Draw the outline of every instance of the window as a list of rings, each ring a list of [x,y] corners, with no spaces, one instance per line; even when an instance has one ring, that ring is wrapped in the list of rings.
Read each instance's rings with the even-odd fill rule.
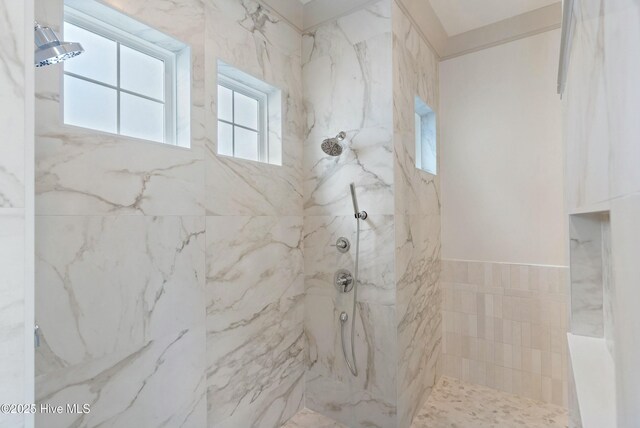
[[[218,154],[242,159],[281,165],[281,142],[279,138],[281,126],[280,119],[280,106],[281,98],[280,91],[273,87],[224,63],[219,60],[218,65]]]
[[[224,155],[245,159],[264,162],[268,157],[268,153],[266,129],[266,94],[261,93],[228,78],[221,76],[218,82],[218,153]]]
[[[426,172],[437,175],[437,140],[436,115],[431,108],[418,97],[415,97],[415,135],[416,157],[416,167]]]
[[[91,14],[69,7],[65,7],[64,35],[66,40],[72,40],[82,43],[86,53],[64,63],[64,123],[94,130],[162,143],[189,146],[189,130],[178,131],[179,109],[182,116],[189,111],[189,97],[178,93],[178,76],[190,80],[189,72],[184,72],[184,56],[181,51],[187,48],[182,44],[174,44],[178,49],[172,50],[127,32],[128,27],[140,34],[142,24],[123,15],[115,16],[118,12],[96,2],[84,2],[94,6],[86,7]],[[146,26],[150,40],[174,40]],[[179,97],[182,101],[179,108]]]

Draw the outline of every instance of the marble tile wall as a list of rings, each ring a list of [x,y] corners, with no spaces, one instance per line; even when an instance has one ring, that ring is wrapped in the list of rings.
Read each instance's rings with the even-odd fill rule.
[[[440,178],[416,168],[415,128],[414,121],[415,95],[420,96],[438,115],[438,72],[437,57],[412,23],[394,1],[393,6],[393,66],[394,148],[395,246],[396,310],[398,345],[398,377],[397,381],[398,399],[398,427],[408,427],[416,413],[428,397],[437,379],[442,337],[441,324],[441,293],[439,284],[440,266]]]
[[[215,117],[217,97],[216,63],[218,59],[266,82],[282,91],[282,166],[244,161],[217,155],[217,121],[206,121],[206,186],[205,207],[208,216],[302,216],[302,143],[305,127],[303,113],[300,34],[286,22],[254,0],[209,0],[205,3],[206,23],[205,33],[206,49],[205,61],[207,72],[205,78],[207,117]]]
[[[254,0],[186,0],[172,1],[126,0],[105,3],[190,45],[192,58],[191,117],[191,147],[187,149],[144,142],[62,125],[60,121],[61,67],[52,67],[37,76],[37,114],[38,119],[36,163],[37,242],[37,318],[44,336],[36,358],[38,403],[91,402],[92,414],[63,417],[37,417],[36,426],[149,426],[220,427],[251,426],[278,427],[303,405],[304,373],[302,219],[302,107],[300,34]],[[283,167],[216,156],[216,67],[218,58],[283,90]],[[62,20],[62,0],[38,4],[38,18],[58,31]]]
[[[205,2],[206,75],[205,80],[207,117],[216,117],[217,83],[214,72],[219,59],[282,90],[282,166],[243,161],[217,155],[217,121],[207,121],[205,189],[204,205],[207,217],[206,325],[207,337],[207,389],[208,427],[258,426],[263,427],[279,427],[304,405],[305,339],[303,332],[304,287],[302,246],[302,168],[303,112],[301,66],[301,36],[293,27],[255,1],[216,0]]]
[[[302,244],[302,220],[301,216],[281,217],[213,217],[207,217],[207,272],[206,276],[207,328],[207,394],[209,426],[234,428],[243,426],[278,427],[303,406],[305,359],[305,340],[302,327],[304,286]]]
[[[154,425],[159,417],[175,426],[280,426],[304,404],[351,425],[382,426],[406,425],[431,385],[440,342],[437,280],[439,253],[439,210],[436,180],[415,173],[407,130],[414,127],[407,109],[395,123],[393,104],[413,107],[413,90],[436,106],[435,65],[430,61],[423,71],[417,58],[430,53],[403,19],[396,35],[410,45],[394,60],[391,3],[382,0],[302,35],[277,16],[253,0],[167,1],[130,0],[106,3],[192,46],[191,149],[142,142],[60,124],[60,67],[48,68],[37,80],[37,316],[44,337],[37,351],[37,400],[50,403],[89,399],[93,406],[91,416],[38,417],[37,426]],[[283,163],[282,167],[216,156],[216,68],[218,58],[283,90]],[[356,379],[348,373],[340,351],[339,312],[350,308],[349,296],[337,295],[331,281],[336,267],[353,268],[353,252],[341,255],[331,246],[339,236],[356,237],[348,184],[355,181],[360,204],[371,216],[363,223],[356,345],[360,374]],[[329,158],[320,151],[321,140],[346,130],[348,144],[341,158]],[[38,18],[58,31],[62,20],[62,0],[38,5]],[[400,95],[394,95],[393,61],[403,59],[397,70],[410,73],[417,66],[421,77],[408,83],[399,78]],[[399,387],[404,388],[405,410],[400,423],[397,408]],[[172,403],[166,384],[182,394]],[[402,179],[401,196],[394,192],[394,180]],[[414,203],[422,193],[429,195],[426,202]],[[415,342],[426,333],[428,340]],[[394,239],[400,229],[402,241]]]
[[[3,137],[0,146],[0,278],[0,341],[2,345],[0,352],[0,403],[22,403],[31,401],[32,388],[27,385],[32,382],[33,372],[27,369],[33,354],[25,347],[31,334],[31,327],[26,320],[32,303],[32,284],[28,279],[32,270],[28,253],[32,247],[29,243],[34,215],[28,209],[33,196],[27,195],[30,190],[26,176],[33,162],[29,157],[33,146],[33,110],[32,91],[33,71],[31,64],[33,6],[26,3],[3,0],[0,4],[0,26],[4,29],[0,47],[0,133]],[[11,428],[24,427],[26,422],[23,414],[8,414],[3,412],[0,416],[0,426]]]
[[[387,0],[378,2],[319,26],[303,35],[303,80],[307,133],[304,146],[304,214],[305,282],[305,332],[309,344],[308,357],[309,370],[306,381],[306,406],[350,426],[396,426],[396,355],[394,245],[394,223],[391,60],[391,5]],[[360,282],[356,318],[356,359],[359,372],[357,378],[351,375],[342,355],[339,314],[345,310],[351,318],[352,293],[339,295],[333,284],[333,273],[341,267],[353,271],[356,227],[349,189],[351,181],[356,185],[360,209],[368,212],[369,218],[362,222]],[[340,157],[329,157],[320,150],[322,139],[335,136],[340,131],[346,131],[345,149]],[[346,236],[353,243],[350,252],[342,255],[333,246],[339,236]],[[348,342],[350,329],[350,322],[345,335]]]
[[[0,150],[0,208],[7,208],[15,207],[23,208],[25,203],[24,186],[24,169],[25,161],[24,157],[25,95],[25,39],[24,34],[25,6],[5,0],[1,4],[0,22],[6,30],[7,36],[0,44],[0,60],[3,70],[2,79],[0,83],[0,100],[3,106],[1,123],[4,138],[8,141],[16,141],[16,144],[3,144]]]
[[[446,375],[518,395],[567,407],[568,382],[566,334],[568,330],[567,302],[568,296],[568,269],[563,267],[443,260],[442,282],[443,292],[443,370]]]
[[[48,67],[36,76],[36,319],[42,331],[42,344],[36,351],[36,399],[38,403],[88,403],[92,406],[90,415],[36,415],[36,426],[151,426],[166,423],[176,426],[203,426],[206,420],[205,293],[204,129],[204,5],[195,0],[152,2],[136,0],[106,3],[192,46],[192,138],[190,150],[155,144],[62,125],[60,111],[62,67]],[[63,16],[63,0],[38,4],[36,15],[40,21],[59,31]]]
[[[640,346],[637,339],[640,335],[640,315],[637,309],[640,272],[637,261],[640,251],[637,220],[640,195],[640,177],[636,164],[639,153],[640,124],[634,113],[640,106],[640,86],[635,78],[640,70],[640,60],[633,53],[639,49],[640,29],[638,23],[640,7],[637,2],[630,0],[577,0],[574,5],[574,28],[564,105],[565,148],[567,171],[567,204],[570,213],[608,211],[610,219],[608,247],[611,272],[606,272],[604,307],[615,317],[615,325],[605,325],[605,336],[612,328],[614,344],[610,343],[616,368],[617,418],[619,427],[634,427],[640,419],[637,397],[640,393]]]
[[[305,262],[305,330],[309,343],[309,372],[307,376],[306,406],[350,426],[409,426],[415,412],[426,398],[436,378],[436,366],[440,350],[440,314],[438,281],[440,240],[438,178],[415,170],[414,122],[414,98],[417,93],[437,109],[437,59],[394,2],[381,1],[316,28],[303,36],[303,78],[308,131],[305,146],[304,210]],[[340,235],[355,240],[355,229],[348,186],[352,181],[356,184],[360,207],[371,215],[363,224],[356,346],[359,376],[352,378],[342,356],[339,315],[343,311],[350,313],[351,295],[338,295],[331,282],[336,268],[353,268],[353,251],[341,255],[332,246]],[[338,158],[327,157],[320,149],[320,141],[343,130],[348,134],[345,152]]]
[[[0,355],[0,359],[3,363],[0,369],[0,403],[21,403],[25,400],[27,379],[25,369],[25,329],[25,265],[24,261],[25,247],[25,218],[21,215],[14,215],[0,214],[0,272],[4,278],[0,287],[0,339],[3,345]],[[24,415],[2,413],[0,417],[0,425],[13,428],[24,427]]]

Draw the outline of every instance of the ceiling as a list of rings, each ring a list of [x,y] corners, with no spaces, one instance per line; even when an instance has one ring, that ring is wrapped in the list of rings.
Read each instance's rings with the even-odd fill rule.
[[[432,7],[442,24],[448,36],[452,36],[491,24],[512,17],[553,4],[558,2],[558,0],[423,0],[430,2]],[[310,0],[300,0],[306,2]]]

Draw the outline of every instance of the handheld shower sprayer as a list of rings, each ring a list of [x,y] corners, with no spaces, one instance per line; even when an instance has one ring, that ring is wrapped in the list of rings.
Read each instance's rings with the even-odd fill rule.
[[[353,283],[353,297],[351,317],[351,359],[348,358],[345,342],[345,327],[349,319],[348,313],[342,311],[339,317],[341,325],[341,337],[343,356],[348,367],[353,376],[358,376],[358,372],[356,363],[355,348],[355,325],[357,302],[358,279],[359,269],[359,261],[360,227],[361,229],[360,221],[366,219],[368,215],[365,211],[359,211],[355,186],[352,182],[350,188],[356,222],[356,234],[355,261]],[[352,289],[344,287],[344,293]]]
[[[368,214],[364,211],[359,211],[358,203],[356,194],[355,185],[356,184],[352,183],[351,182],[350,187],[355,218],[358,219],[364,220],[367,218]]]

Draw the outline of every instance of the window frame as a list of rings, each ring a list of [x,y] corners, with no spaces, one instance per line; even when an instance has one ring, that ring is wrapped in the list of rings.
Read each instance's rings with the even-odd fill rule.
[[[438,131],[437,114],[420,96],[416,95],[414,103],[414,121],[416,121],[414,129],[415,134],[416,156],[415,167],[421,171],[435,176],[438,175]],[[425,134],[425,130],[433,130],[433,150],[429,150],[427,154],[434,154],[428,158],[433,160],[433,168],[427,167],[423,162],[425,151],[425,139],[423,138]]]
[[[415,139],[414,137],[416,147],[415,151],[416,155],[416,167],[419,169],[424,171],[422,165],[422,147],[423,143],[422,138],[422,132],[423,132],[422,128],[423,116],[417,111],[414,112],[415,128]]]
[[[221,119],[219,111],[217,113],[217,121],[227,124],[232,126],[232,157],[238,159],[249,160],[235,156],[235,146],[236,142],[235,133],[235,126],[258,133],[258,157],[255,161],[269,164],[269,141],[268,137],[269,127],[268,119],[269,111],[268,101],[269,95],[266,93],[256,89],[237,80],[218,73],[218,85],[232,91],[232,121]],[[249,127],[241,125],[235,122],[235,102],[234,91],[257,101],[258,105],[258,129],[253,129]]]
[[[65,5],[63,23],[68,23],[112,41],[116,43],[117,49],[117,79],[116,86],[63,70],[63,76],[69,76],[86,82],[115,90],[117,95],[117,132],[109,134],[130,138],[140,139],[144,141],[173,145],[178,145],[177,128],[177,59],[176,53],[145,40],[115,26],[71,7]],[[153,58],[163,61],[164,65],[164,100],[157,99],[137,92],[125,89],[120,86],[121,60],[121,45]],[[164,109],[163,132],[163,138],[160,142],[132,136],[121,134],[121,93],[124,93],[162,104]],[[76,126],[72,124],[65,125]]]

